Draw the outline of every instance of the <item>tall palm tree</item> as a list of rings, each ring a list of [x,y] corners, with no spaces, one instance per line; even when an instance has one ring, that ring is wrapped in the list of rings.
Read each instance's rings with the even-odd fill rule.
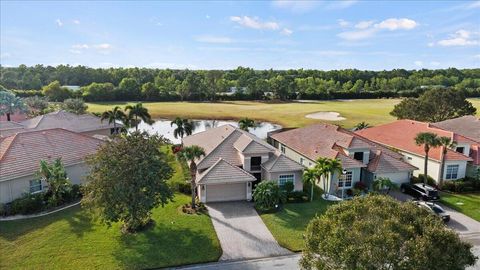
[[[310,184],[311,188],[310,195],[310,201],[313,201],[313,192],[315,183],[318,182],[321,177],[321,175],[318,170],[314,167],[313,168],[309,168],[304,171],[302,180],[303,180],[304,183],[306,183]]]
[[[456,142],[451,139],[452,138],[442,136],[438,139],[439,143],[439,146],[442,147],[442,151],[441,170],[441,174],[439,180],[439,184],[440,188],[443,186],[445,165],[445,157],[449,148],[455,148],[457,144]]]
[[[138,130],[139,119],[143,120],[145,123],[149,124],[149,125],[153,123],[153,121],[150,114],[149,113],[147,108],[143,107],[142,103],[138,103],[134,105],[127,105],[125,108],[126,111],[128,111],[128,115],[131,122],[133,119],[133,125],[135,126],[135,130]]]
[[[197,167],[196,160],[197,160],[203,156],[205,156],[205,152],[203,148],[199,146],[195,145],[194,145],[183,148],[180,152],[179,150],[178,155],[179,159],[190,163],[189,165],[191,180],[191,188],[192,192],[191,205],[192,209],[196,208],[195,202],[196,188],[196,179]]]
[[[177,117],[172,121],[171,122],[171,126],[176,125],[176,127],[173,134],[175,138],[176,138],[180,137],[182,140],[185,135],[187,136],[191,135],[194,129],[194,127],[193,122],[189,121],[188,119],[184,119],[179,117]]]
[[[244,118],[240,120],[239,119],[238,125],[239,123],[239,127],[241,130],[248,131],[250,127],[251,128],[255,127],[255,121],[249,118]]]
[[[423,181],[425,186],[427,184],[428,172],[428,164],[429,152],[431,148],[434,148],[440,146],[439,138],[435,133],[427,132],[421,132],[416,135],[415,140],[416,145],[421,146],[423,145],[425,154],[424,167],[424,177]]]
[[[335,174],[335,172],[341,173],[342,171],[342,166],[340,161],[336,159],[326,158],[318,158],[314,167],[314,168],[317,172],[323,179],[324,194],[325,198],[327,198],[329,194],[326,189],[327,189],[327,182],[331,179],[329,178]]]
[[[107,119],[110,125],[111,124],[113,123],[114,129],[114,134],[118,134],[117,121],[121,121],[125,122],[126,116],[119,106],[117,106],[113,108],[113,110],[106,111],[101,114],[101,120],[102,122]]]

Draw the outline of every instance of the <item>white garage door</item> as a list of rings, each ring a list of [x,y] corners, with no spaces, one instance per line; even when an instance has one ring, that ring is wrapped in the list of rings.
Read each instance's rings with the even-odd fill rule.
[[[246,200],[246,183],[231,183],[233,184],[228,184],[206,185],[206,202],[229,201],[242,200]]]
[[[402,184],[403,183],[407,183],[410,181],[408,172],[403,172],[399,173],[389,173],[377,174],[377,179],[381,177],[389,178],[392,182],[397,184],[398,185]]]

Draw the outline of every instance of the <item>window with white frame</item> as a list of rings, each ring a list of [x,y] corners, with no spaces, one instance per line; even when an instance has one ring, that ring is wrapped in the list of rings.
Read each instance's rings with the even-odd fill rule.
[[[339,179],[338,180],[338,187],[345,187],[347,188],[352,186],[353,173],[351,171],[347,171],[345,175],[340,175]]]
[[[294,183],[294,175],[292,174],[289,174],[285,175],[280,175],[278,179],[279,186],[281,186],[281,187],[285,185],[285,183],[290,182]]]
[[[283,145],[281,145],[281,151],[284,155],[285,153],[285,146]]]
[[[302,158],[300,158],[300,164],[303,165],[304,163],[304,159]]]
[[[30,180],[30,187],[29,185],[30,189],[30,193],[34,193],[38,192],[42,190],[42,185],[41,180]]]
[[[458,175],[459,165],[447,165],[446,172],[446,179],[457,179],[458,177]]]

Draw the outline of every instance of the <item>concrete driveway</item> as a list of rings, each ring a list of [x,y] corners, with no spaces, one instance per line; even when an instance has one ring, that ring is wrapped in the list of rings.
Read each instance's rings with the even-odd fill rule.
[[[223,253],[219,261],[232,260],[240,260],[285,255],[292,253],[279,245],[265,225],[253,207],[253,203],[243,202],[223,202],[219,203],[211,203],[207,204],[208,210],[221,245]]]

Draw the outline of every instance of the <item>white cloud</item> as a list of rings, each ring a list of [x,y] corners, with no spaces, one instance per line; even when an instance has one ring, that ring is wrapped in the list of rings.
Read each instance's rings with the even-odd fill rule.
[[[358,22],[355,26],[355,28],[360,29],[365,29],[370,27],[374,22],[373,20],[368,20],[370,21],[362,21]]]
[[[418,60],[413,62],[415,63],[414,64],[419,67],[423,66],[423,62]]]
[[[62,27],[63,26],[63,22],[59,19],[56,19],[55,24],[56,22],[57,26]]]
[[[251,28],[254,29],[277,30],[278,30],[280,26],[277,22],[270,21],[262,22],[258,17],[240,16],[232,16],[231,15],[230,20],[239,24],[245,27]]]
[[[211,18],[210,15],[207,14],[205,17],[206,19],[210,19]]]
[[[101,43],[103,44],[98,44],[91,46],[94,48],[101,50],[107,50],[112,48],[111,44],[105,43]]]
[[[337,36],[343,39],[350,41],[355,41],[369,38],[373,36],[376,32],[376,30],[374,29],[365,29],[367,30],[353,31],[348,31],[337,34]]]
[[[431,61],[430,64],[432,66],[436,67],[440,65],[440,62],[435,61]]]
[[[80,21],[78,20],[73,20],[72,22],[77,25],[81,24],[80,23]]]
[[[469,5],[468,4],[468,8],[480,8],[480,1],[476,1],[474,2]]]
[[[69,51],[74,54],[80,54],[83,52],[81,50],[75,49],[70,49]]]
[[[88,50],[93,49],[100,53],[106,54],[110,52],[110,49],[112,49],[112,45],[107,43],[103,43],[99,44],[95,44],[91,45],[85,44],[78,44],[72,45],[70,50],[69,51],[74,54],[81,54],[85,51]]]
[[[355,0],[336,0],[338,1],[334,1],[330,2],[330,4],[326,6],[326,9],[343,9],[348,8],[357,3],[359,1]]]
[[[337,21],[340,26],[342,27],[346,27],[350,26],[350,22],[347,21],[343,19],[338,19]]]
[[[211,43],[224,43],[224,44],[228,43],[232,43],[233,41],[231,38],[227,37],[219,36],[215,36],[206,35],[202,36],[195,37],[196,42]]]
[[[312,10],[316,8],[320,3],[321,2],[315,1],[301,1],[303,0],[296,1],[280,0],[276,0],[272,2],[272,3],[274,7],[285,9],[288,9],[294,12],[299,13],[307,12]]]
[[[469,46],[476,45],[480,44],[478,37],[474,37],[479,35],[477,34],[479,33],[473,33],[462,29],[457,31],[453,34],[451,34],[449,38],[441,40],[440,40],[436,43],[441,46],[449,47],[454,46]]]
[[[376,28],[383,29],[387,29],[391,31],[402,29],[403,30],[410,30],[418,26],[418,23],[413,20],[405,18],[399,18],[401,19],[395,18],[390,18],[388,19],[383,21],[379,23],[374,25]]]
[[[472,57],[480,59],[480,54],[476,54],[478,55],[475,55]]]
[[[287,28],[283,28],[281,32],[280,33],[287,36],[291,35],[293,32],[293,31]]]
[[[76,44],[71,46],[73,47],[71,48],[76,49],[88,49],[89,47],[89,45],[85,44]]]

